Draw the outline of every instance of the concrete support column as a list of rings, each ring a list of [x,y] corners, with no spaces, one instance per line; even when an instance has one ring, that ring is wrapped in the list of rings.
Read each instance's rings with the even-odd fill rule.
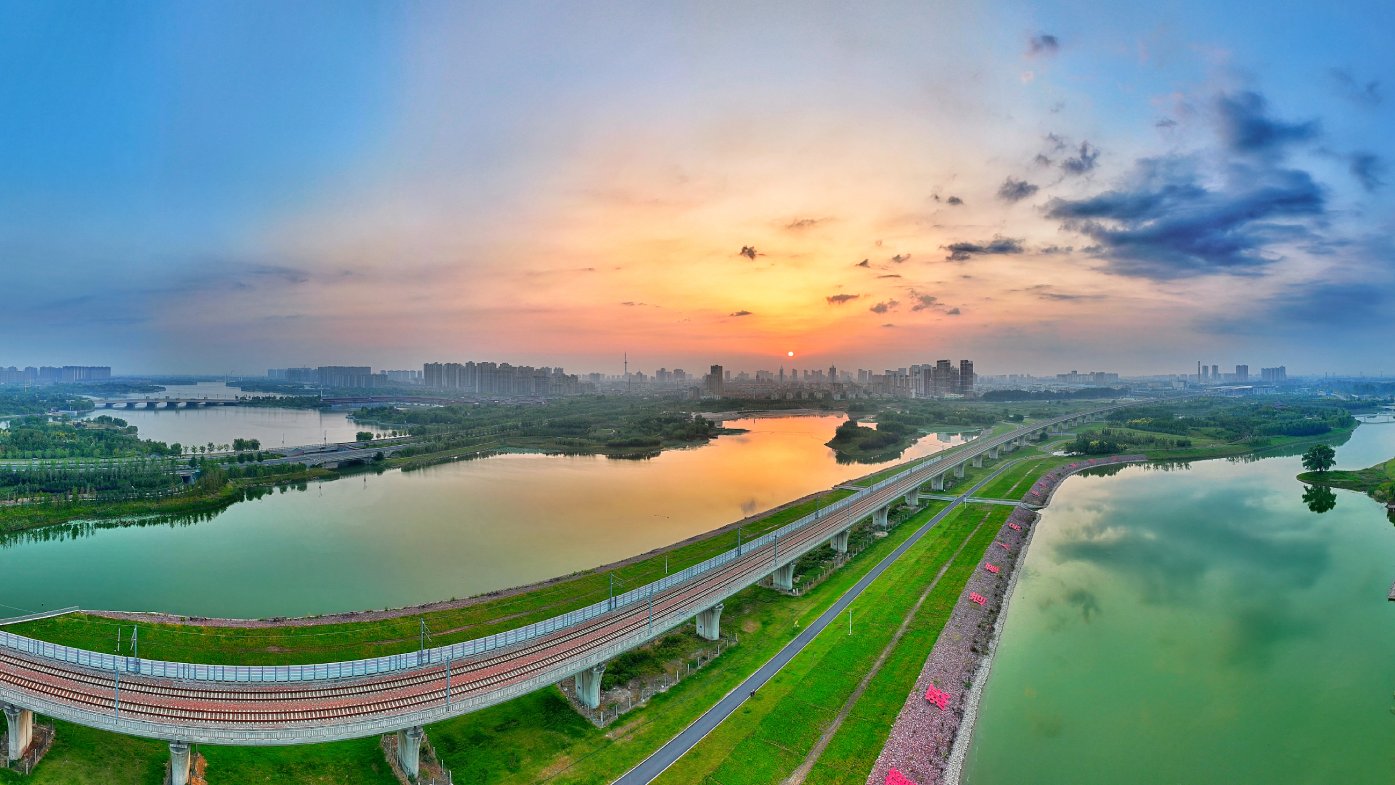
[[[424,730],[422,726],[414,726],[397,732],[397,756],[400,767],[409,778],[414,780],[420,775],[420,751],[424,735]]]
[[[771,574],[772,582],[775,588],[787,591],[792,591],[795,563],[791,562],[783,566],[779,567]]]
[[[997,460],[1000,455],[1000,446],[994,446],[988,450],[988,456],[990,460]]]
[[[191,755],[189,743],[181,741],[171,741],[169,744],[170,756],[169,785],[188,785],[190,779],[191,765]]]
[[[833,535],[830,540],[830,544],[833,550],[838,553],[848,553],[850,530],[846,529]]]
[[[21,758],[32,742],[33,726],[33,716],[32,711],[5,704],[3,708],[8,728],[6,755],[7,761]]]
[[[965,463],[961,462],[962,463],[957,464],[954,469],[956,478],[962,479],[965,475]]]
[[[984,457],[983,453],[979,453],[973,457],[972,462],[972,466],[975,468],[982,468],[984,461]]]
[[[584,705],[592,709],[600,708],[600,690],[602,678],[605,668],[605,664],[601,663],[577,674],[575,678],[575,685],[578,700]]]
[[[874,511],[873,518],[874,526],[880,529],[884,529],[888,528],[888,517],[889,507],[881,507]]]
[[[942,473],[933,477],[931,481],[931,486],[934,491],[943,491],[945,487],[945,475]]]
[[[715,641],[720,639],[719,625],[723,604],[719,603],[711,608],[698,613],[696,617],[696,629],[699,636],[710,641]]]
[[[907,506],[914,508],[919,506],[919,489],[916,488],[909,491],[905,494],[904,500]]]

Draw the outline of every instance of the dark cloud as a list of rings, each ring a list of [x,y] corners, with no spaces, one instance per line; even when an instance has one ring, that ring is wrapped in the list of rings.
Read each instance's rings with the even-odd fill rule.
[[[898,254],[891,257],[891,261],[897,263],[903,263],[911,258],[911,254]]]
[[[1380,83],[1376,80],[1370,80],[1363,82],[1357,79],[1349,69],[1341,68],[1330,69],[1329,74],[1336,86],[1338,95],[1359,105],[1367,107],[1371,107],[1381,104],[1383,97],[1380,90]]]
[[[950,195],[946,200],[946,204],[954,206],[959,206],[964,204],[964,201],[959,197],[954,195]]]
[[[1108,260],[1110,270],[1120,274],[1159,279],[1172,279],[1219,272],[1240,273],[1253,272],[1277,261],[1268,247],[1279,242],[1312,239],[1314,226],[1322,224],[1327,209],[1323,189],[1304,171],[1268,165],[1233,164],[1228,181],[1234,184],[1221,190],[1203,182],[1193,158],[1145,159],[1137,163],[1131,186],[1079,200],[1053,199],[1046,206],[1046,216],[1062,221],[1062,228],[1087,236],[1098,246],[1089,250]]]
[[[841,305],[853,300],[857,299],[861,296],[857,294],[837,294],[835,295],[827,296],[825,299],[829,305]]]
[[[1028,45],[1028,56],[1053,55],[1059,51],[1060,44],[1058,39],[1054,34],[1040,33],[1029,38]]]
[[[798,231],[811,228],[821,223],[825,222],[825,219],[804,218],[797,219],[785,225],[785,230]]]
[[[889,300],[877,303],[868,309],[874,313],[883,314],[895,309],[900,303],[894,299],[889,299]]]
[[[1255,301],[1253,310],[1243,314],[1229,314],[1205,318],[1197,324],[1199,328],[1214,334],[1274,336],[1276,332],[1296,336],[1353,332],[1364,335],[1374,328],[1379,328],[1388,324],[1392,297],[1390,284],[1376,281],[1334,281],[1290,284],[1276,293]]]
[[[743,317],[748,316],[753,314],[753,312],[746,310],[740,310],[732,313],[728,316],[735,317]]]
[[[1010,203],[1015,203],[1032,196],[1039,190],[1039,186],[1009,176],[1000,187],[997,193],[998,197]]]
[[[1234,94],[1220,94],[1215,103],[1222,139],[1230,150],[1237,153],[1262,155],[1281,154],[1290,145],[1313,140],[1320,134],[1318,122],[1288,123],[1269,117],[1267,99],[1254,91],[1242,91]]]
[[[897,326],[893,323],[884,323],[880,326],[883,328],[894,328]]]
[[[1098,148],[1093,146],[1087,141],[1082,141],[1075,156],[1066,158],[1061,163],[1061,169],[1071,175],[1078,175],[1087,173],[1095,168],[1100,152]]]
[[[1043,154],[1038,153],[1032,162],[1039,167],[1048,168],[1054,165],[1055,160]]]
[[[743,246],[739,252],[739,255],[743,256],[749,259],[754,260],[758,254],[756,248],[751,246]]]
[[[1179,123],[1175,120],[1170,118],[1161,118],[1154,123],[1155,127],[1168,129],[1176,127]]]
[[[901,278],[902,276],[898,274],[880,274],[876,278],[883,279]]]
[[[621,303],[621,305],[634,307],[635,306],[640,306],[644,304],[633,301],[626,301]]]
[[[1385,184],[1385,176],[1387,169],[1385,161],[1371,152],[1358,151],[1350,156],[1349,165],[1350,172],[1356,177],[1366,191],[1371,192],[1376,190]]]
[[[866,258],[861,261],[855,264],[855,266],[865,268],[870,268],[870,260]]]
[[[923,294],[919,294],[912,290],[911,294],[914,304],[912,308],[913,311],[921,311],[933,308],[941,307],[938,302],[938,298],[932,295]]]
[[[945,314],[951,316],[957,316],[961,315],[961,311],[959,307],[954,307],[945,311]]]
[[[1023,252],[1024,248],[1020,240],[995,235],[992,240],[980,243],[968,242],[958,242],[942,247],[949,252],[945,259],[951,261],[967,261],[974,255],[989,255],[1018,254]]]
[[[1041,284],[1029,287],[1019,291],[1030,293],[1039,298],[1044,300],[1070,302],[1075,301],[1100,300],[1105,299],[1103,295],[1093,294],[1082,294],[1056,291],[1050,284]]]
[[[1053,132],[1047,134],[1044,138],[1049,152],[1061,152],[1065,151],[1071,146],[1066,138]]]
[[[1073,246],[1059,246],[1054,244],[1039,248],[1036,253],[1043,255],[1054,255],[1067,254],[1071,253],[1075,250]]]

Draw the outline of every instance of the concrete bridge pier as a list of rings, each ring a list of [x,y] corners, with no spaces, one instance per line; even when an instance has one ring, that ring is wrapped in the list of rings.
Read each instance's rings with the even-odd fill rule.
[[[988,450],[988,456],[990,460],[997,460],[1000,455],[1000,446],[994,446]]]
[[[965,463],[961,462],[955,466],[954,473],[955,471],[955,477],[960,479],[964,478],[965,474]]]
[[[919,488],[915,488],[907,492],[904,497],[905,504],[909,507],[915,508],[919,506]]]
[[[397,754],[398,762],[403,772],[413,781],[420,775],[420,751],[424,734],[423,726],[414,726],[397,732]]]
[[[945,474],[941,473],[932,478],[931,483],[932,490],[937,491],[943,491],[945,487]]]
[[[605,668],[605,664],[601,663],[577,674],[575,680],[577,699],[585,706],[592,709],[597,709],[600,705],[600,690],[602,678]]]
[[[33,738],[33,712],[16,706],[4,704],[3,709],[6,718],[8,732],[7,736],[6,757],[7,762],[21,758],[31,745]]]
[[[719,625],[723,604],[719,603],[713,607],[698,613],[696,617],[696,629],[699,636],[710,641],[715,641],[720,639]]]
[[[834,552],[844,554],[848,552],[849,544],[850,529],[846,529],[833,535],[830,540],[830,544]]]
[[[170,752],[169,785],[189,785],[191,770],[191,752],[189,743],[181,741],[170,741],[169,746]]]
[[[791,562],[778,568],[771,574],[772,583],[775,588],[785,591],[792,591],[795,563]]]
[[[972,462],[972,466],[975,468],[982,468],[984,461],[984,456],[981,452],[973,457]]]
[[[888,518],[889,507],[881,507],[874,511],[873,518],[874,527],[881,529],[887,529],[889,525]]]

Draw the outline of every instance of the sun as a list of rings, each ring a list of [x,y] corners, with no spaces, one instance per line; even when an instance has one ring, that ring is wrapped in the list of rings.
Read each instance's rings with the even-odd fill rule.
[[[794,351],[788,351],[787,354],[788,357],[792,358],[796,355]]]

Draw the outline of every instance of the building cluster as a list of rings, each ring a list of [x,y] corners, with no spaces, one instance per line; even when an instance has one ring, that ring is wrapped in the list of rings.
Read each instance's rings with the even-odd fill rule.
[[[320,366],[313,368],[308,367],[294,368],[268,369],[267,375],[270,379],[329,388],[358,389],[381,387],[386,386],[389,381],[387,374],[383,372],[374,373],[370,366]]]
[[[111,368],[107,366],[70,366],[52,367],[48,366],[19,368],[11,366],[6,368],[0,367],[0,385],[42,385],[64,383],[102,381],[111,379]]]
[[[1209,365],[1198,362],[1196,375],[1192,380],[1197,384],[1247,384],[1252,382],[1249,365],[1239,364],[1235,365],[1233,373],[1222,373],[1220,366],[1216,364]],[[1287,373],[1285,365],[1269,368],[1261,368],[1259,380],[1264,383],[1283,383],[1287,381]]]
[[[977,378],[972,361],[941,360],[932,364],[921,364],[878,372],[866,369],[847,371],[836,367],[805,369],[781,367],[775,370],[735,371],[714,364],[701,376],[691,375],[681,369],[669,370],[662,368],[651,375],[638,371],[616,376],[593,374],[587,377],[600,391],[642,394],[676,394],[691,398],[712,397],[733,397],[778,400],[812,399],[968,397],[973,395]]]
[[[1102,385],[1116,383],[1121,379],[1118,373],[1097,371],[1081,373],[1072,369],[1069,373],[1056,374],[1056,379],[1061,383],[1075,385]]]
[[[433,389],[457,391],[472,395],[506,397],[555,397],[579,394],[593,390],[592,386],[584,383],[575,375],[566,373],[559,367],[514,366],[507,363],[473,362],[462,363],[428,363],[423,366],[422,377],[424,386]]]

